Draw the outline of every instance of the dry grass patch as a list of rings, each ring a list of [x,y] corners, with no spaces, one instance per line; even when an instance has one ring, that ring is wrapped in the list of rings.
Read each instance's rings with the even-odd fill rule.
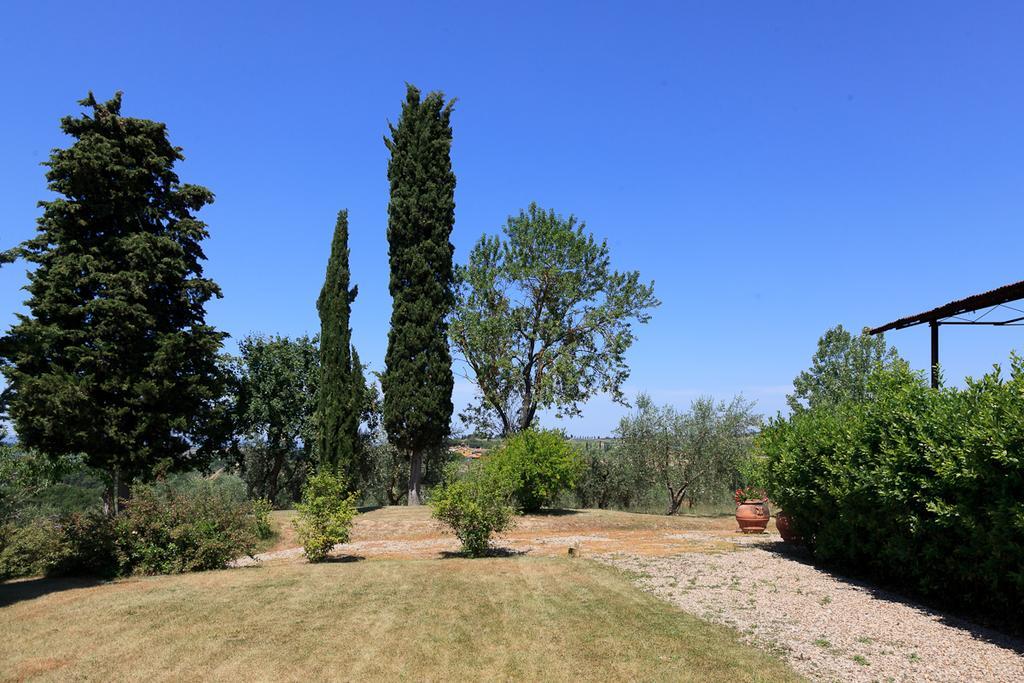
[[[535,556],[565,555],[568,547],[575,546],[587,554],[624,553],[659,556],[690,552],[729,552],[737,548],[728,538],[736,535],[735,518],[724,516],[684,516],[672,517],[601,510],[556,510],[518,517],[512,531],[496,536],[495,545],[506,549]],[[437,559],[457,551],[460,546],[452,533],[430,517],[428,508],[396,506],[369,510],[355,519],[350,543],[337,548],[336,554],[356,556],[367,559]],[[275,562],[302,561],[301,553],[284,551],[263,559]],[[275,545],[276,552],[288,547],[285,529]],[[274,519],[279,524],[287,524],[289,512],[276,512]]]
[[[407,678],[426,680],[609,680],[786,681],[798,678],[776,658],[738,642],[736,632],[700,621],[634,588],[620,572],[591,562],[534,558],[510,559],[352,562],[315,565],[295,564],[126,581],[97,586],[53,583],[58,592],[39,595],[46,583],[0,585],[0,655],[5,679],[63,679],[371,680]]]

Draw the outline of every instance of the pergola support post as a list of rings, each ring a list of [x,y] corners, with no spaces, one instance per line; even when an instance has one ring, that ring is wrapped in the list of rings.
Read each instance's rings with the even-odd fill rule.
[[[931,384],[932,388],[939,388],[939,323],[936,319],[929,322],[930,327],[931,347]]]

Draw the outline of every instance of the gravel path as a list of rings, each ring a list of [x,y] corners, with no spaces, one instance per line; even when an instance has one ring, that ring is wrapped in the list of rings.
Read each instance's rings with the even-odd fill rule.
[[[638,585],[697,616],[737,628],[748,640],[779,653],[797,670],[815,681],[947,681],[1024,682],[1024,643],[925,608],[863,584],[843,580],[782,552],[778,536],[736,537],[735,541],[744,548],[720,554],[689,553],[665,557],[607,554],[590,557],[636,573]],[[688,532],[686,538],[702,536],[701,532]]]

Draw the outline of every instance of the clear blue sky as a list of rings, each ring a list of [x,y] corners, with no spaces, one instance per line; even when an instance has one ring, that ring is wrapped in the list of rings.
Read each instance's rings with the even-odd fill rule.
[[[218,201],[201,214],[211,227],[207,268],[226,296],[209,307],[209,319],[236,338],[253,331],[292,335],[318,331],[315,300],[321,286],[335,212],[350,209],[352,271],[361,291],[353,312],[354,339],[364,360],[381,370],[390,313],[385,232],[388,191],[383,134],[398,112],[406,81],[456,97],[453,161],[458,180],[454,241],[459,262],[482,232],[498,231],[506,216],[533,201],[584,218],[595,234],[608,239],[616,267],[641,270],[664,303],[632,349],[629,388],[684,407],[700,392],[726,398],[741,391],[769,415],[782,408],[791,380],[807,364],[820,332],[838,322],[858,330],[1024,277],[1024,4],[984,2],[416,3],[20,3],[0,9],[0,243],[6,247],[31,235],[45,187],[41,163],[52,147],[66,145],[57,123],[90,88],[101,98],[125,90],[124,114],[163,120],[187,156],[180,177],[212,188]],[[1024,344],[1024,329],[944,329],[943,358],[949,377],[980,374]],[[567,428],[579,434],[611,433],[623,410],[600,398]],[[0,268],[0,323],[8,325],[23,298],[23,267]],[[888,337],[919,369],[928,366],[928,329],[915,327]],[[457,404],[471,395],[466,382],[458,382]]]

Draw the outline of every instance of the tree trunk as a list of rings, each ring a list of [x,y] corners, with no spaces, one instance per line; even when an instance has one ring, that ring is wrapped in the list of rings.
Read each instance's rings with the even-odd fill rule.
[[[104,494],[103,507],[104,513],[110,516],[116,516],[124,507],[123,501],[127,500],[130,496],[130,491],[127,480],[122,475],[119,469],[115,468],[112,473],[111,478],[111,485]]]
[[[415,451],[411,454],[410,461],[410,474],[407,504],[410,506],[417,506],[421,504],[420,495],[420,487],[422,476],[422,469],[423,455],[422,451]]]
[[[670,487],[669,490],[670,503],[666,515],[670,516],[676,513],[680,507],[684,499],[687,487],[685,486],[674,492]]]

